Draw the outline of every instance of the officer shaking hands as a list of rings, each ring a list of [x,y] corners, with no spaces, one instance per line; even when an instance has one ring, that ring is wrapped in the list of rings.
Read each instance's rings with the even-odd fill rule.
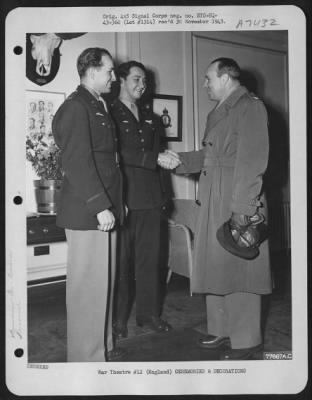
[[[143,64],[135,61],[130,61],[120,65],[116,71],[116,75],[120,86],[119,98],[112,103],[112,113],[118,131],[121,159],[121,166],[124,174],[125,184],[125,199],[129,212],[124,226],[120,229],[118,271],[116,292],[117,302],[114,330],[116,339],[128,336],[127,323],[131,306],[131,290],[134,286],[133,271],[135,276],[136,302],[136,319],[139,326],[147,326],[157,332],[167,332],[172,328],[169,324],[160,318],[160,239],[161,211],[165,201],[164,191],[161,184],[160,174],[158,163],[162,163],[173,168],[180,164],[178,159],[167,153],[160,153],[160,139],[161,129],[150,107],[139,107],[139,101],[146,89],[146,70]]]

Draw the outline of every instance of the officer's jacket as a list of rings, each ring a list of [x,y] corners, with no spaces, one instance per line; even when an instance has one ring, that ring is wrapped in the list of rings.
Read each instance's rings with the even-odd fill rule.
[[[165,196],[160,177],[160,171],[157,162],[158,155],[160,151],[160,141],[161,129],[152,111],[148,108],[139,108],[140,121],[138,121],[129,109],[118,99],[112,103],[112,114],[118,130],[119,143],[119,147],[121,158],[121,166],[124,173],[125,181],[125,200],[129,209],[149,209],[161,206],[164,202]]]
[[[118,219],[122,221],[122,182],[117,150],[117,140],[114,123],[111,117],[100,107],[98,102],[92,94],[81,85],[65,101],[58,110],[53,120],[52,129],[56,144],[61,148],[61,161],[64,174],[58,207],[57,224],[65,228],[82,230],[97,229],[98,224],[96,214],[106,209],[111,209]]]

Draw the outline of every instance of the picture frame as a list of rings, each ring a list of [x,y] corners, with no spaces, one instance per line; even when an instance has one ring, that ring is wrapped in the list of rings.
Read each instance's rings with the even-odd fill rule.
[[[45,137],[52,136],[52,120],[57,110],[62,103],[65,99],[65,93],[59,92],[54,92],[35,90],[26,90],[26,133],[27,137],[31,137],[37,134],[41,134]]]
[[[154,94],[152,101],[153,112],[159,116],[160,121],[161,125],[164,129],[165,134],[163,140],[168,142],[170,141],[174,142],[178,142],[182,141],[182,96],[169,95],[159,94]]]

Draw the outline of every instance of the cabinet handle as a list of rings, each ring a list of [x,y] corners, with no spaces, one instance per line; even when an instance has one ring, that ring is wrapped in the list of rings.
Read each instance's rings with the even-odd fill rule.
[[[48,233],[49,232],[48,228],[43,228],[43,233]]]
[[[35,234],[35,231],[34,231],[30,229],[29,228],[28,233],[31,235]]]

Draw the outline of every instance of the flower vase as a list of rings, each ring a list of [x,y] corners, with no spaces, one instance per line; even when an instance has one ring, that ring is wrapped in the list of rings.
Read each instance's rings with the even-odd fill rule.
[[[35,196],[36,201],[37,205],[37,212],[45,214],[52,214],[52,215],[56,214],[59,195],[61,187],[61,180],[53,180],[42,179],[38,180],[34,180]]]

